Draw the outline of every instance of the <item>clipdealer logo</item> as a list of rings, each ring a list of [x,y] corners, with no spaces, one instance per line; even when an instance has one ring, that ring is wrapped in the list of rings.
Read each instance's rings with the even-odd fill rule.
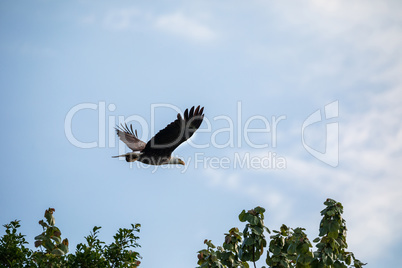
[[[256,155],[237,151],[231,156],[210,156],[205,152],[197,152],[185,160],[186,164],[185,171],[190,163],[193,167],[211,168],[282,169],[287,169],[286,157],[277,154],[274,150],[278,144],[278,137],[277,133],[281,122],[288,118],[284,115],[267,117],[263,115],[252,115],[246,119],[242,112],[242,105],[240,100],[237,104],[237,112],[235,116],[219,115],[212,117],[205,116],[203,126],[197,130],[198,134],[209,133],[208,140],[203,139],[203,143],[199,140],[190,139],[185,143],[196,149],[203,149],[212,147],[217,149],[232,148],[242,149],[245,144],[248,148],[257,149],[261,152]],[[117,143],[118,154],[125,154],[126,146],[121,142],[116,143],[115,126],[126,123],[132,123],[140,132],[140,139],[146,142],[156,133],[155,124],[157,117],[156,110],[170,109],[178,113],[184,113],[180,108],[172,104],[160,103],[150,105],[150,118],[148,119],[136,114],[127,117],[113,114],[117,108],[115,104],[107,105],[103,100],[98,103],[84,103],[78,104],[71,108],[66,115],[64,124],[65,134],[69,142],[76,147],[85,149],[96,148],[115,148]],[[302,144],[306,151],[319,160],[333,167],[337,166],[339,162],[338,151],[338,140],[339,124],[332,119],[339,117],[338,100],[325,106],[323,114],[319,108],[303,122],[301,129],[301,138]],[[89,142],[80,141],[73,133],[73,120],[82,110],[92,110],[97,112],[98,126],[97,138]],[[325,138],[326,136],[324,153],[306,143],[306,130],[311,126],[327,120]],[[138,162],[134,162],[129,164],[145,168],[153,168]],[[217,125],[223,124],[229,127],[213,128]],[[253,128],[253,122],[257,122],[258,128]],[[159,168],[173,168],[173,166],[167,165]]]
[[[328,104],[324,108],[324,113],[319,109],[313,113],[303,122],[301,135],[303,147],[313,156],[317,159],[333,167],[337,167],[339,163],[339,123],[330,121],[339,117],[339,104],[337,100],[333,102]],[[322,152],[315,148],[313,148],[306,143],[305,138],[305,130],[310,126],[323,122],[324,120],[326,127],[325,140],[325,144],[324,151]]]

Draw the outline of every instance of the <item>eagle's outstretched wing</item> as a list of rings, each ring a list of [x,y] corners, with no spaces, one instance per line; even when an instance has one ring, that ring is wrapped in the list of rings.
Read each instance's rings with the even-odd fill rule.
[[[142,152],[145,156],[146,155],[154,157],[158,157],[170,156],[173,151],[182,143],[189,139],[200,126],[203,120],[204,115],[203,113],[204,107],[200,108],[200,105],[196,108],[193,106],[190,110],[186,109],[184,113],[184,120],[179,113],[177,116],[177,119],[171,123],[166,127],[158,132],[146,145]]]
[[[123,123],[120,127],[116,127],[116,132],[119,137],[128,147],[134,151],[141,151],[145,148],[146,144],[146,143],[138,139],[137,130],[133,131],[132,125],[130,123],[130,128],[126,125],[128,124],[123,125]]]

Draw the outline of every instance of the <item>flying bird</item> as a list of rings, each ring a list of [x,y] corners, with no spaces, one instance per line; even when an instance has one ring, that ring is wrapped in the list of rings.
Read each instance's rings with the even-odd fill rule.
[[[179,112],[177,119],[158,132],[153,138],[146,143],[138,139],[137,130],[134,131],[131,124],[129,128],[127,124],[116,127],[116,131],[119,138],[133,151],[125,154],[112,157],[125,157],[126,161],[129,162],[139,161],[146,164],[153,165],[176,164],[185,165],[184,161],[176,157],[171,156],[172,152],[181,144],[191,137],[200,126],[203,120],[204,116],[203,112],[204,108],[199,106],[195,109],[194,105],[190,110],[186,109],[182,118]]]

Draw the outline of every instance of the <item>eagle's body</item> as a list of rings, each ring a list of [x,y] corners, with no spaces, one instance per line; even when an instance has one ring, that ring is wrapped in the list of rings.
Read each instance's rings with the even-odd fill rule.
[[[119,137],[133,152],[128,153],[115,157],[125,157],[127,162],[139,161],[143,163],[153,165],[176,164],[184,164],[183,160],[171,156],[172,152],[182,143],[189,139],[200,126],[203,120],[203,108],[197,107],[198,108],[192,107],[189,112],[187,108],[184,113],[184,118],[182,118],[180,114],[177,115],[177,119],[171,123],[166,127],[158,132],[151,140],[146,143],[138,139],[137,131],[133,131],[132,125],[130,125],[130,129],[127,125],[116,128],[117,134]]]

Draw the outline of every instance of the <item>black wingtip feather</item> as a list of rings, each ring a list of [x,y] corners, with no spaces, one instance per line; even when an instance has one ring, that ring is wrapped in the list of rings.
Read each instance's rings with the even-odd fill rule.
[[[192,118],[194,114],[194,105],[190,110],[190,112],[189,117]]]
[[[121,132],[133,135],[134,137],[138,138],[137,130],[134,131],[134,130],[131,123],[130,126],[130,128],[125,122],[123,125],[123,123],[119,126],[120,125],[116,125],[115,129],[118,136],[120,132]]]
[[[133,128],[131,123],[130,125],[131,133],[134,134]]]

